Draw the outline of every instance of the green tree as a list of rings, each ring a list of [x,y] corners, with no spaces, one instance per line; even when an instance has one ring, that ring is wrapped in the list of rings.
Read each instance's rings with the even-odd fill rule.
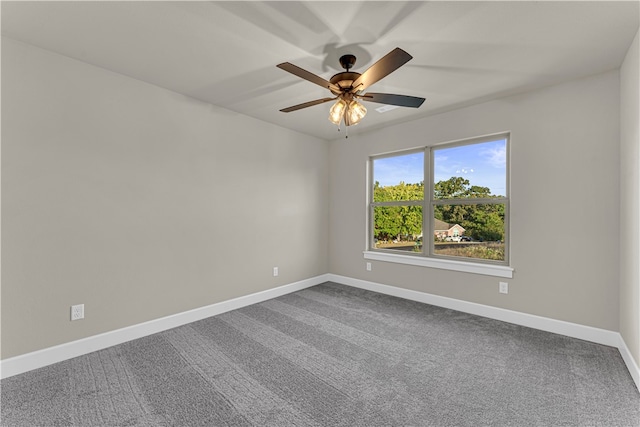
[[[473,205],[473,209],[470,209],[468,219],[461,224],[465,229],[465,234],[469,235],[477,240],[492,241],[499,241],[504,239],[504,204],[483,204],[481,205]]]
[[[435,199],[467,198],[486,198],[491,197],[491,190],[487,187],[475,186],[471,186],[469,180],[459,177],[453,177],[445,181],[440,181],[434,185],[434,193]]]
[[[504,239],[504,204],[456,204],[452,205],[436,205],[434,209],[434,217],[450,224],[459,224],[465,228],[465,234],[477,240],[496,241]],[[375,206],[374,211],[374,236],[380,240],[388,240],[422,234],[422,206],[400,205],[402,206]],[[435,199],[468,198],[494,198],[489,187],[471,186],[469,180],[462,177],[453,177],[444,181],[440,181],[434,185]],[[424,182],[409,184],[402,182],[392,186],[381,186],[378,181],[374,183],[374,202],[405,201],[424,200]]]
[[[453,177],[448,180],[444,181],[440,181],[434,185],[434,195],[436,199],[441,199],[456,198],[465,197],[466,192],[469,185],[469,181],[461,177]]]
[[[377,206],[374,210],[374,235],[377,239],[384,240],[388,240],[398,238],[405,236],[414,236],[420,234],[422,230],[422,206],[403,205],[405,206]],[[374,183],[374,202],[405,201],[410,201],[423,200],[424,196],[424,183],[409,184],[402,182],[396,185],[390,186],[381,186],[378,181]]]
[[[458,205],[436,205],[434,213],[434,217],[450,224],[459,224],[465,228],[465,234],[477,240],[493,241],[504,239],[504,204],[476,204],[468,205],[460,204]],[[461,177],[453,177],[445,181],[440,181],[434,185],[435,199],[467,198],[494,198],[489,187],[472,186],[468,180]]]

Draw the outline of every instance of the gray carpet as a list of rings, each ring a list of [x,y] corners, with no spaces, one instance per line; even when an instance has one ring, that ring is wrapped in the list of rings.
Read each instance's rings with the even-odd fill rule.
[[[2,426],[478,426],[640,426],[640,396],[617,349],[332,283],[328,283],[3,380],[1,384]]]

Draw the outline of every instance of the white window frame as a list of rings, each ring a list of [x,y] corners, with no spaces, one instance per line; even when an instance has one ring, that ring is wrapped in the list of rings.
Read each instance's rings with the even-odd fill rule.
[[[509,265],[510,234],[509,229],[510,171],[510,132],[504,132],[495,134],[461,140],[380,155],[371,156],[369,160],[368,175],[367,244],[366,249],[363,253],[365,259],[472,273],[508,278],[512,278],[514,269]],[[423,212],[423,244],[422,253],[407,252],[406,254],[399,251],[375,248],[374,235],[374,208],[382,204],[373,202],[374,178],[373,163],[376,159],[406,155],[424,150],[424,189],[425,193],[422,201],[418,202],[422,204]],[[498,140],[506,139],[506,193],[505,197],[482,199],[434,199],[434,152],[441,149],[465,145],[471,145]],[[505,210],[505,261],[499,261],[471,258],[450,257],[434,254],[434,242],[433,236],[435,224],[433,213],[435,206],[445,204],[505,204]],[[382,205],[413,205],[417,202],[400,201],[391,203],[387,202]]]

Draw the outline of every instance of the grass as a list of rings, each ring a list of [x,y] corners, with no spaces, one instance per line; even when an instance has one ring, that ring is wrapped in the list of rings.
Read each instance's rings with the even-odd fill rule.
[[[504,243],[496,242],[477,242],[471,243],[461,242],[459,243],[451,242],[434,243],[434,254],[455,257],[504,261],[505,252]],[[412,241],[400,241],[395,243],[391,242],[378,242],[376,247],[382,249],[390,249],[408,251],[417,251],[416,243]]]
[[[416,242],[412,241],[399,241],[395,243],[391,242],[378,242],[376,245],[377,248],[390,249],[398,249],[403,250],[412,249],[416,246]]]
[[[485,243],[477,243],[467,244],[463,243],[455,244],[435,244],[434,251],[436,254],[450,256],[471,258],[504,261],[505,250],[504,243],[496,242],[487,242]]]

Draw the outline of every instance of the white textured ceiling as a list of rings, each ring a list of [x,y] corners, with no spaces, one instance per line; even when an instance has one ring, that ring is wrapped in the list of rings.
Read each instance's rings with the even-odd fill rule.
[[[337,58],[348,52],[358,57],[353,71],[361,72],[397,46],[412,54],[413,60],[369,88],[373,92],[395,93],[427,98],[419,109],[397,108],[382,114],[374,110],[382,104],[365,103],[369,112],[360,124],[349,129],[351,134],[569,80],[618,68],[639,27],[639,1],[565,2],[546,1],[474,2],[381,2],[377,1],[339,2],[2,2],[2,35],[19,40],[250,116],[327,140],[340,136],[327,118],[331,102],[290,113],[278,112],[282,108],[331,95],[329,91],[275,67],[282,62],[290,62],[327,79],[341,70]]]

